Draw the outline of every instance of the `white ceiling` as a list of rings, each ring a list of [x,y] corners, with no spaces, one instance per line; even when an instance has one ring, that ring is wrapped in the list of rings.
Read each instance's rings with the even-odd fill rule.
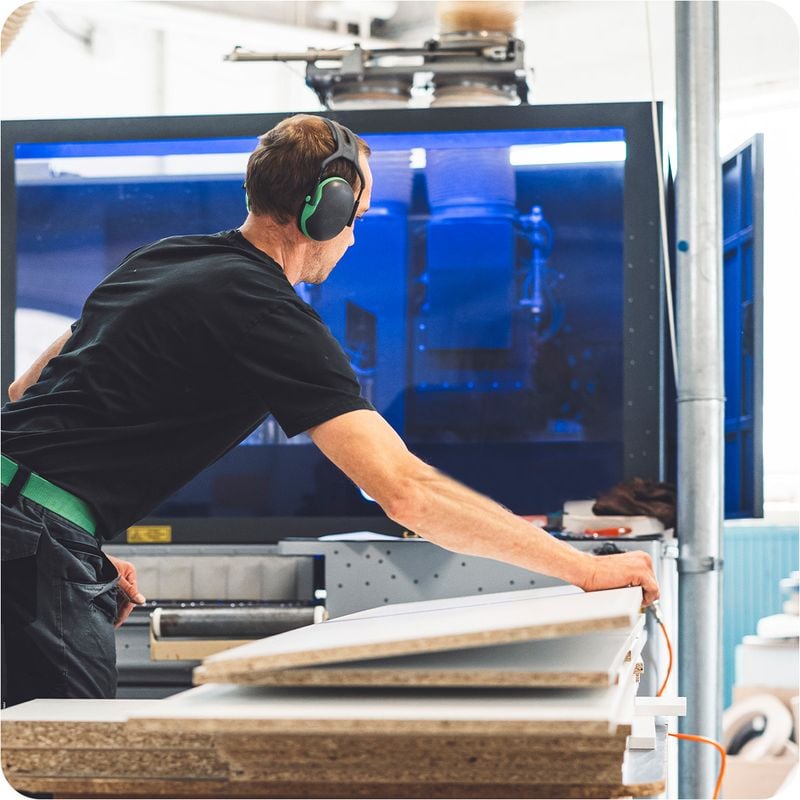
[[[3,59],[3,115],[7,117],[95,116],[176,113],[224,113],[317,108],[316,98],[304,85],[302,64],[223,64],[222,57],[236,45],[262,51],[350,46],[356,40],[373,47],[395,42],[418,46],[437,32],[435,0],[300,0],[288,2],[184,0],[38,0],[35,10]],[[669,106],[674,97],[674,2],[668,0],[532,0],[515,4],[522,10],[516,33],[525,43],[533,103],[574,103],[661,99]],[[800,49],[797,23],[784,7],[768,0],[720,0],[721,99],[723,115],[796,104],[800,91]],[[799,0],[777,0],[799,11]],[[651,34],[648,46],[647,11]]]
[[[526,64],[533,72],[534,100],[541,102],[572,102],[639,98],[650,95],[645,2],[638,0],[534,0],[517,4],[523,8],[517,34],[526,44]],[[787,10],[800,6],[795,0],[783,0],[783,6],[766,0],[720,0],[720,46],[723,101],[778,91],[797,91],[800,68],[798,25]],[[354,34],[418,45],[436,33],[437,2],[433,0],[374,0],[370,2],[318,0],[227,2],[163,0],[152,4],[200,10],[245,22],[271,22],[309,29],[307,46],[315,46],[314,30]],[[655,58],[657,95],[669,100],[674,79],[674,3],[670,0],[655,0],[649,3],[651,39]]]

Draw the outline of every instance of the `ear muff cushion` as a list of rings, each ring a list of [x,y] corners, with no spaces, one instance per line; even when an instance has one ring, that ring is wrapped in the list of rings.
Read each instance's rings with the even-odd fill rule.
[[[307,198],[301,210],[299,222],[300,230],[308,237],[317,241],[327,241],[339,234],[348,224],[352,216],[355,200],[353,189],[347,181],[339,177],[331,177],[319,182],[313,197]]]

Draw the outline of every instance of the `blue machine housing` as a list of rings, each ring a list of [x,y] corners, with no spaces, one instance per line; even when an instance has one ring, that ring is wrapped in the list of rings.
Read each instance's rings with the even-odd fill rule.
[[[431,219],[427,229],[426,268],[424,284],[425,294],[417,326],[417,351],[509,349],[512,344],[512,316],[516,299],[514,291],[515,263],[515,233],[513,219],[487,216]]]
[[[763,137],[759,134],[723,160],[723,218],[724,365],[725,379],[725,518],[750,518],[763,516],[763,421],[762,417],[763,385]]]
[[[318,311],[347,351],[365,394],[415,452],[439,468],[523,514],[553,511],[566,499],[592,495],[630,476],[663,477],[662,327],[656,171],[649,104],[609,105],[341,113],[336,118],[364,136],[373,150],[374,195],[372,209],[356,227],[356,242],[323,285],[296,288]],[[81,165],[108,155],[155,158],[217,154],[245,158],[259,136],[283,115],[3,123],[3,264],[3,294],[4,312],[25,307],[76,317],[88,292],[133,248],[164,236],[235,228],[245,216],[241,170],[135,171],[95,177]],[[288,441],[271,420],[155,511],[155,518],[260,517],[262,537],[361,529],[394,530],[380,509],[327,462],[304,435]],[[563,145],[621,146],[621,155],[591,160],[551,156]],[[13,360],[13,313],[3,313],[4,370]],[[66,157],[76,173],[54,173],[52,167]]]

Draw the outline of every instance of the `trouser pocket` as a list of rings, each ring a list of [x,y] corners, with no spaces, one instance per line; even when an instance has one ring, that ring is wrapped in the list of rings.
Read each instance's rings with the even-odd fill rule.
[[[13,704],[44,695],[41,688],[58,684],[61,678],[47,658],[40,655],[49,648],[37,630],[40,613],[40,594],[37,565],[37,554],[41,538],[44,534],[43,509],[20,496],[12,504],[2,503],[2,575],[0,582],[2,589],[2,649],[2,705]]]
[[[116,656],[114,626],[117,610],[119,576],[116,569],[100,548],[95,538],[71,525],[52,520],[45,515],[45,526],[49,534],[48,540],[42,548],[47,550],[48,566],[52,576],[54,594],[58,597],[57,622],[61,636],[61,661],[67,697],[113,697],[116,691]]]
[[[59,582],[57,588],[59,597],[62,657],[62,665],[67,697],[84,697],[109,698],[115,696],[117,679],[114,623],[117,606],[117,578],[107,583],[87,583],[65,580]]]
[[[35,698],[111,698],[116,692],[116,657],[114,627],[119,576],[94,537],[47,511],[40,515],[41,533],[35,553],[3,562],[3,592],[4,696],[9,705]]]

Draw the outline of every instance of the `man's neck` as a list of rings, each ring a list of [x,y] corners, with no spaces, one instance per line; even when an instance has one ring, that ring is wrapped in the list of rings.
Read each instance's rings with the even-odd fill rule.
[[[288,280],[293,286],[301,280],[303,267],[307,254],[308,243],[303,239],[293,224],[278,224],[266,217],[258,217],[250,213],[238,230],[249,243],[268,256],[282,268]]]

